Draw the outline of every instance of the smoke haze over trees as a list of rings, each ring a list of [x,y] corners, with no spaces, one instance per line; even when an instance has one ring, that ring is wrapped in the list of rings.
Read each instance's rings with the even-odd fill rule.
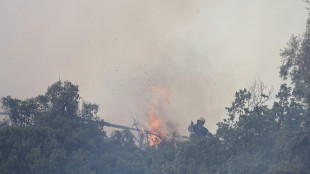
[[[250,83],[257,74],[261,77],[268,86],[274,85],[278,91],[281,81],[277,73],[280,62],[279,50],[284,47],[288,37],[294,33],[298,34],[303,31],[307,14],[304,3],[300,0],[252,0],[226,0],[222,1],[210,0],[158,0],[154,1],[134,0],[124,2],[104,0],[100,1],[87,1],[81,0],[69,1],[55,0],[47,3],[40,0],[23,1],[17,0],[2,0],[0,4],[1,15],[0,42],[0,77],[1,81],[0,92],[1,97],[9,95],[19,99],[34,97],[45,92],[46,87],[60,79],[67,79],[80,86],[80,94],[86,100],[100,105],[99,116],[107,121],[124,125],[133,124],[129,113],[134,112],[141,116],[142,121],[148,106],[149,86],[158,86],[164,88],[171,86],[171,104],[166,110],[170,112],[169,116],[177,125],[179,134],[187,134],[188,121],[204,115],[207,119],[206,125],[211,132],[215,134],[217,128],[216,123],[222,120],[226,115],[225,107],[231,103],[235,91],[244,87],[246,82]]]
[[[45,93],[32,98],[20,99],[9,96],[1,98],[1,105],[3,110],[9,114],[12,124],[3,123],[0,132],[0,173],[8,174],[31,173],[43,174],[50,173],[60,173],[137,174],[151,173],[170,174],[214,173],[227,174],[276,174],[291,174],[310,173],[310,45],[310,17],[307,23],[305,32],[300,35],[291,37],[286,48],[281,51],[282,65],[279,72],[283,82],[274,94],[259,78],[252,84],[235,92],[233,101],[226,109],[227,117],[217,124],[216,132],[204,138],[193,138],[187,141],[178,141],[172,138],[163,140],[157,147],[153,146],[142,149],[137,146],[131,131],[114,131],[110,136],[105,132],[106,126],[106,121],[98,116],[99,106],[83,99],[79,92],[79,86],[67,81],[58,81],[49,86]]]

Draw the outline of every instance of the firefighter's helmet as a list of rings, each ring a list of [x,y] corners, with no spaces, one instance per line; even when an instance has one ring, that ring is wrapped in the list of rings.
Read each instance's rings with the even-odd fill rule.
[[[205,123],[205,118],[204,117],[201,117],[197,120],[203,121],[201,122]]]

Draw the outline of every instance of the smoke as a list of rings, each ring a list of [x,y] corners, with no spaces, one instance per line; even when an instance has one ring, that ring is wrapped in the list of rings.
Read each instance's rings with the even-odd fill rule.
[[[217,93],[220,92],[229,96],[233,95],[222,89],[217,87],[213,78],[200,72],[196,65],[204,64],[206,69],[212,70],[211,65],[205,64],[205,60],[197,55],[191,56],[184,54],[184,57],[178,57],[174,55],[169,55],[164,59],[154,60],[150,63],[124,73],[119,80],[113,79],[112,81],[116,83],[124,83],[124,85],[119,85],[111,84],[111,86],[118,86],[120,87],[114,90],[117,94],[112,94],[118,97],[119,101],[114,106],[120,106],[120,109],[112,107],[108,110],[103,111],[102,113],[111,112],[115,114],[115,120],[112,122],[117,122],[120,117],[128,119],[126,124],[134,122],[128,114],[132,112],[137,113],[139,120],[143,123],[149,119],[149,111],[152,107],[152,103],[156,100],[160,103],[160,116],[167,122],[168,133],[176,132],[187,135],[187,127],[191,120],[195,121],[199,117],[204,116],[207,121],[206,125],[210,127],[221,115],[220,110],[225,107],[218,105]],[[233,84],[233,80],[227,80],[227,83]],[[121,73],[125,70],[121,68],[117,73]],[[157,92],[153,88],[158,86]],[[186,52],[193,52],[189,50],[183,50]],[[128,79],[128,74],[132,77]],[[111,87],[110,91],[114,91]]]
[[[214,133],[216,129],[216,123],[224,117],[226,113],[224,107],[231,103],[235,91],[246,86],[246,81],[251,81],[258,73],[267,84],[280,83],[277,68],[280,64],[279,49],[283,48],[290,35],[303,31],[307,13],[302,2],[280,1],[251,1],[239,0],[235,1],[175,0],[156,0],[152,1],[138,0],[124,1],[96,0],[92,1],[72,0],[63,1],[57,0],[48,2],[36,0],[25,1],[12,0],[0,2],[0,60],[1,64],[0,73],[1,84],[0,89],[0,96],[11,95],[18,98],[28,98],[44,93],[48,86],[59,79],[68,80],[80,86],[80,93],[84,100],[99,104],[100,108],[99,116],[109,122],[129,126],[133,123],[131,112],[143,123],[148,119],[148,112],[153,98],[151,88],[153,86],[170,89],[170,103],[162,108],[162,112],[172,131],[176,131],[182,134],[187,134],[187,127],[190,121],[202,116],[206,118],[206,127]]]

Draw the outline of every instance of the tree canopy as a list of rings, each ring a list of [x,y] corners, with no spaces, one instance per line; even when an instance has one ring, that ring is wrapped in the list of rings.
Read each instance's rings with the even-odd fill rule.
[[[23,100],[9,96],[1,98],[1,106],[9,114],[12,124],[0,128],[0,173],[9,174],[29,173],[34,174],[47,174],[51,173],[68,174],[84,173],[99,174],[185,174],[199,173],[240,174],[276,174],[310,173],[310,50],[310,18],[307,23],[305,33],[299,36],[293,36],[288,43],[287,47],[281,53],[283,63],[280,69],[280,75],[284,80],[289,79],[291,84],[283,83],[275,95],[265,85],[261,80],[256,80],[250,87],[242,89],[236,92],[231,106],[226,107],[227,113],[227,118],[217,124],[218,128],[215,134],[210,134],[205,138],[192,138],[187,141],[178,141],[174,139],[165,139],[157,146],[151,146],[144,149],[137,147],[133,136],[129,130],[115,131],[108,137],[104,131],[106,123],[97,116],[99,106],[81,99],[78,86],[68,81],[58,81],[50,86],[45,94]]]

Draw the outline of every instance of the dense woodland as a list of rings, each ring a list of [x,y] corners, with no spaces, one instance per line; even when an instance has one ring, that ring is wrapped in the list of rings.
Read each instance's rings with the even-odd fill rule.
[[[310,100],[310,20],[308,20],[305,32],[298,36],[292,36],[286,48],[281,51],[282,65],[279,72],[284,81],[279,90],[273,93],[259,80],[255,81],[252,86],[236,91],[234,101],[227,109],[227,118],[217,124],[218,128],[216,134],[210,134],[205,138],[194,138],[188,141],[181,142],[171,139],[163,141],[157,148],[153,146],[142,149],[136,146],[133,136],[129,131],[114,131],[110,137],[105,134],[105,121],[97,117],[98,105],[82,101],[79,92],[78,86],[68,81],[58,81],[50,86],[45,94],[24,100],[15,99],[9,96],[1,98],[2,109],[9,113],[12,122],[11,126],[2,124],[0,131],[0,173],[6,174],[35,173],[53,174],[57,173],[80,174],[112,174],[194,174],[198,173],[239,174],[295,174],[310,173],[310,112],[309,108]]]

